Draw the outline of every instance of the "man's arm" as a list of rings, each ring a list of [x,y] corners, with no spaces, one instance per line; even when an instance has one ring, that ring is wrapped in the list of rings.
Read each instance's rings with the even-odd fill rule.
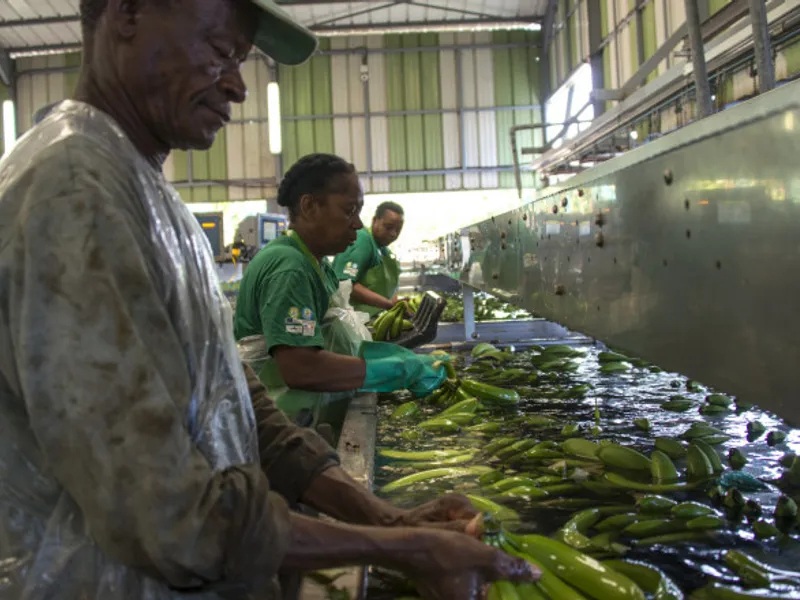
[[[394,305],[393,300],[384,297],[368,288],[362,284],[354,281],[351,296],[351,302],[364,304],[385,310],[391,309]]]
[[[21,389],[31,426],[47,466],[80,509],[93,538],[105,555],[180,589],[222,583],[258,590],[269,584],[290,542],[289,512],[285,500],[271,491],[259,465],[240,465],[217,473],[193,444],[186,429],[186,408],[191,401],[188,371],[183,352],[144,255],[150,239],[133,233],[129,217],[114,209],[123,190],[109,190],[86,170],[66,173],[49,165],[34,173],[13,243],[19,259],[10,290],[11,331]]]

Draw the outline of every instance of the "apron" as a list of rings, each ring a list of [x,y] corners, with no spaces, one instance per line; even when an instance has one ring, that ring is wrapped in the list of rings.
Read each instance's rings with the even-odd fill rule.
[[[387,250],[386,253],[382,253],[381,262],[377,265],[368,270],[363,279],[360,283],[372,291],[388,299],[392,299],[396,293],[399,283],[400,267],[399,263]],[[365,312],[371,317],[376,317],[383,309],[362,304],[355,304],[354,309],[358,311]]]
[[[335,448],[351,401],[356,391],[340,392],[314,392],[289,388],[282,378],[277,363],[266,351],[266,342],[263,335],[248,336],[239,341],[240,358],[255,371],[279,409],[292,421],[301,426],[317,429],[320,425],[327,424],[332,429],[333,439],[326,439]],[[329,290],[331,297],[331,304],[321,323],[323,334],[324,350],[354,356],[358,353],[344,347],[326,333],[327,326],[335,326],[338,318],[330,316],[333,309],[341,309],[333,299],[344,296],[335,290]],[[294,238],[306,258],[312,265],[320,278],[324,281],[319,264],[299,238]],[[339,288],[346,282],[339,282]]]

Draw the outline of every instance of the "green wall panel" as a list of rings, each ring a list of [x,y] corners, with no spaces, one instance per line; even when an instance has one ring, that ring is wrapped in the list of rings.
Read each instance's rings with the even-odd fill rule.
[[[77,86],[79,75],[78,71],[67,71],[64,76],[64,84],[65,88],[64,93],[64,97],[72,97]],[[70,53],[65,56],[65,67],[80,67],[81,63],[81,53]]]
[[[636,18],[632,18],[629,23],[628,31],[630,51],[630,59],[631,70],[628,77],[633,74],[640,64],[639,57],[638,23]],[[635,10],[637,4],[637,0],[628,0],[628,10],[631,11]],[[621,85],[626,82],[623,81],[619,83]],[[627,76],[622,79],[627,80]]]
[[[708,0],[709,12],[709,16],[714,14],[723,8],[728,4],[729,4],[731,0]]]
[[[655,14],[655,7],[653,3],[649,3],[642,9],[642,22],[643,30],[644,52],[645,60],[647,60],[655,54],[658,48],[657,33],[657,28]],[[654,69],[647,77],[646,81],[648,82],[654,79],[658,76],[658,70]]]
[[[317,55],[302,65],[294,67],[279,66],[279,80],[281,87],[281,109],[283,117],[299,117],[332,115],[332,84],[330,55]],[[329,153],[334,152],[333,131],[333,122],[331,118],[311,120],[283,120],[282,126],[283,158],[284,168],[288,169],[297,159],[305,155],[318,152]],[[320,50],[329,50],[329,39],[320,39]]]
[[[429,52],[420,55],[420,81],[422,96],[422,110],[438,110],[442,108],[440,73],[440,63],[437,55]],[[442,115],[438,114],[431,114],[422,116],[424,137],[425,170],[444,169],[444,147]],[[429,191],[441,191],[445,189],[445,178],[441,175],[432,175],[425,178],[425,189]],[[424,47],[435,47],[439,45],[438,34],[422,34],[420,38],[420,45]]]
[[[420,52],[402,53],[402,78],[404,110],[417,111],[422,110],[422,93],[420,77],[421,64],[423,57]],[[422,115],[409,115],[404,117],[406,137],[406,156],[408,170],[422,170],[426,169],[425,158],[425,147]],[[425,190],[425,176],[420,176],[408,177],[408,192],[419,192]],[[420,44],[419,35],[403,35],[401,41],[401,47],[406,48],[417,48]]]
[[[788,74],[791,75],[797,74],[800,70],[800,42],[797,42],[787,47],[782,51],[786,59]]]
[[[393,111],[405,110],[405,99],[403,75],[403,54],[386,54],[385,65],[387,111]],[[407,171],[409,167],[407,153],[405,116],[393,116],[387,118],[388,130],[388,137],[389,171]],[[390,192],[405,192],[409,191],[408,177],[395,177],[390,179]],[[386,36],[385,47],[390,48],[402,48],[402,36],[396,35]]]
[[[519,106],[541,104],[538,81],[540,81],[539,64],[536,60],[539,50],[526,48],[493,49],[494,91],[496,106]],[[496,116],[497,148],[498,162],[499,166],[509,166],[514,163],[509,141],[509,131],[512,126],[534,124],[536,116],[534,110],[520,110],[518,111],[497,111]],[[495,32],[493,36],[495,43],[499,44],[537,42],[538,34],[519,31],[511,32]],[[513,173],[500,173],[498,185],[502,188],[514,188],[516,184]],[[519,147],[532,147],[535,139],[532,131],[525,131],[518,135]],[[523,187],[533,186],[533,173],[523,173]]]

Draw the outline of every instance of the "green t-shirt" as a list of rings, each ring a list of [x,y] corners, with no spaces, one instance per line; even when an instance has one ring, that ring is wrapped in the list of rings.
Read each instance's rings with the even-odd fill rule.
[[[279,345],[298,347],[324,347],[322,332],[322,320],[329,307],[329,299],[338,288],[338,280],[328,260],[324,258],[320,263],[321,279],[314,266],[302,251],[298,240],[288,235],[273,240],[255,256],[246,269],[240,285],[234,321],[234,335],[237,340],[248,336],[264,334],[268,351]]]
[[[334,258],[333,266],[335,273],[339,280],[351,280],[355,282],[362,282],[365,275],[372,268],[380,264],[384,249],[380,248],[367,228],[363,228],[358,231],[356,241],[343,252]]]

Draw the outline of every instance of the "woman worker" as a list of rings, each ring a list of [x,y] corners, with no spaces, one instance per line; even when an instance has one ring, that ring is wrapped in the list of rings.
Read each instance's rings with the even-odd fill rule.
[[[355,390],[384,391],[408,389],[418,395],[424,395],[439,387],[446,376],[442,365],[435,365],[433,357],[419,355],[395,345],[370,342],[362,344],[357,357],[328,351],[321,326],[331,298],[338,288],[339,281],[326,257],[340,253],[353,243],[363,225],[359,216],[363,203],[361,186],[354,166],[339,157],[326,154],[314,154],[303,158],[290,168],[279,187],[278,203],[289,210],[290,228],[287,235],[272,241],[250,262],[241,281],[234,322],[234,333],[243,351],[243,359],[253,361],[254,355],[263,362],[259,375],[283,411],[298,423],[307,426],[328,423],[338,435],[350,397]]]
[[[404,212],[402,207],[396,203],[387,201],[378,206],[369,229],[365,228],[358,231],[356,242],[335,258],[332,265],[339,280],[353,280],[352,299],[356,310],[368,313],[372,318],[382,311],[391,309],[397,301],[395,294],[398,287],[400,272],[400,265],[387,247],[399,238],[404,224]]]

